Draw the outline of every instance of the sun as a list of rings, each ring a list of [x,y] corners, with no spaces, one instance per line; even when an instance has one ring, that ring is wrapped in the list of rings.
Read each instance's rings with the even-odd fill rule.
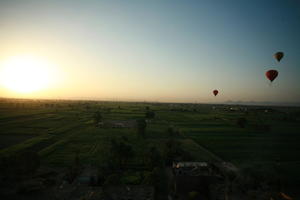
[[[50,67],[48,62],[42,59],[32,56],[15,56],[10,58],[3,62],[0,72],[1,84],[6,88],[15,92],[22,93],[31,93],[37,91],[42,90],[48,87],[50,82]]]

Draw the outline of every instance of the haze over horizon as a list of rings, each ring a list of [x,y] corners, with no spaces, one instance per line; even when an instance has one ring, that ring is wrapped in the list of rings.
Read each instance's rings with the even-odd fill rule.
[[[299,58],[300,50],[300,2],[293,0],[282,1],[278,0],[230,1],[213,0],[193,1],[91,1],[14,1],[5,0],[0,2],[0,74],[0,97],[27,98],[82,99],[97,99],[170,102],[192,102],[217,103],[229,101],[258,102],[300,102],[300,62]],[[36,68],[16,68],[9,82],[20,83],[11,85],[18,91],[5,87],[3,70],[6,66],[14,66],[24,60],[34,64]],[[27,83],[33,78],[37,68],[43,67],[47,70],[47,74],[37,82]],[[279,70],[279,75],[270,86],[264,72],[270,69]],[[286,53],[280,64],[273,58],[273,54],[278,51]],[[41,83],[45,84],[45,88],[36,88],[36,91],[30,90]],[[211,92],[218,88],[219,93],[215,98]],[[20,88],[23,84],[33,88]],[[27,76],[29,69],[31,74]]]

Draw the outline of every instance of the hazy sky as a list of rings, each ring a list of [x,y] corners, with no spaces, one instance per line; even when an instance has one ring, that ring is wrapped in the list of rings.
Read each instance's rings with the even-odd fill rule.
[[[192,102],[252,101],[300,102],[300,0],[218,0],[183,0],[115,1],[111,0],[103,1],[58,1],[0,0],[0,62],[12,56],[29,54],[46,60],[54,66],[59,80],[47,89],[29,94],[19,94],[0,86],[0,96],[7,97],[77,98],[94,99],[133,100]],[[279,70],[279,76],[270,87],[264,73],[269,69]],[[277,51],[284,51],[286,57],[278,64],[272,55]],[[218,89],[220,93],[216,98],[212,94],[212,89]]]

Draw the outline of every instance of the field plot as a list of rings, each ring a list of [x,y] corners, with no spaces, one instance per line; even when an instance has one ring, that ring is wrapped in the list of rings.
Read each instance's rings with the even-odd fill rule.
[[[241,169],[249,167],[260,168],[266,170],[274,169],[280,163],[280,172],[287,180],[300,183],[299,177],[300,158],[300,141],[299,108],[275,108],[243,106],[188,104],[158,104],[115,102],[69,101],[58,101],[2,100],[0,106],[0,155],[3,156],[26,150],[31,150],[39,153],[43,166],[66,167],[72,165],[77,154],[79,154],[81,163],[97,165],[109,162],[108,156],[111,152],[112,140],[122,141],[132,147],[134,155],[127,160],[128,165],[139,166],[144,163],[146,153],[154,146],[164,156],[166,145],[170,141],[182,148],[182,159],[190,159],[196,161],[202,161],[217,162],[222,161],[231,162]],[[147,119],[147,126],[143,138],[138,133],[136,120],[145,119],[145,114],[148,110],[155,112],[155,117]],[[97,111],[101,112],[101,121],[107,122],[111,125],[103,128],[97,124],[94,116]],[[246,119],[243,125],[237,123],[240,118]]]
[[[271,127],[268,130],[257,128],[257,124],[262,123],[252,116],[246,115],[240,112],[240,116],[246,117],[248,120],[247,124],[244,129],[237,126],[230,113],[226,118],[226,113],[220,112],[219,115],[222,115],[226,120],[215,120],[215,122],[201,122],[197,125],[192,125],[192,128],[185,127],[186,136],[194,139],[199,144],[217,155],[223,159],[232,162],[241,168],[257,168],[263,170],[272,171],[277,170],[276,173],[284,174],[285,181],[300,184],[300,173],[296,170],[299,166],[299,161],[300,148],[299,144],[300,138],[299,132],[300,126],[296,120],[287,120],[283,117],[279,116],[283,114],[270,114],[266,115],[264,112],[257,115],[261,118],[264,123]]]

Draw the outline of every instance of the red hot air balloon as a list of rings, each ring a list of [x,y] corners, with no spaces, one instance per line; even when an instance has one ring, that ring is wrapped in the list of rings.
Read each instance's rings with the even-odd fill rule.
[[[215,96],[218,94],[218,90],[213,90],[214,97]]]
[[[265,73],[265,74],[268,79],[269,79],[272,83],[274,79],[275,80],[278,75],[278,71],[276,70],[270,70]]]
[[[278,52],[274,54],[274,57],[279,63],[282,58],[283,58],[284,54],[283,52]]]

